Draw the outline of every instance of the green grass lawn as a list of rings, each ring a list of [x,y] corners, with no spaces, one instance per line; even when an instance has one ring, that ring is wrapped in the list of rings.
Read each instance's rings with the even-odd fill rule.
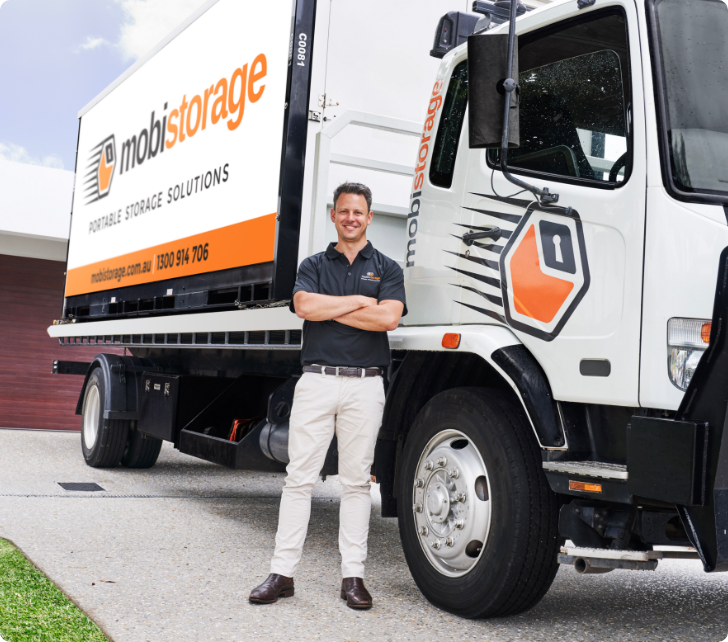
[[[82,612],[47,578],[39,571],[13,546],[5,540],[0,539],[0,638],[8,642],[106,642],[107,638],[93,622]]]

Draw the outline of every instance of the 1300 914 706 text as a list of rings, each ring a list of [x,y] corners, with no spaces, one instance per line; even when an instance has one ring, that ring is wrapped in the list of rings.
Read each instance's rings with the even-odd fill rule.
[[[209,244],[205,243],[185,248],[174,250],[156,255],[156,269],[161,270],[169,268],[182,266],[191,263],[199,263],[207,260],[209,256]]]

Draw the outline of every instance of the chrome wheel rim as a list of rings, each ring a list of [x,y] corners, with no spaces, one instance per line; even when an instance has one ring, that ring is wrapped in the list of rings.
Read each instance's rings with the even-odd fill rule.
[[[479,560],[487,540],[491,516],[491,492],[486,468],[479,452],[471,440],[462,432],[455,430],[444,430],[435,435],[423,450],[416,469],[416,476],[413,482],[413,496],[412,513],[417,536],[427,559],[438,572],[449,577],[459,577],[469,573]]]
[[[100,409],[100,397],[98,388],[95,384],[89,388],[85,401],[83,415],[83,436],[86,447],[90,450],[94,447],[98,433],[98,429]]]

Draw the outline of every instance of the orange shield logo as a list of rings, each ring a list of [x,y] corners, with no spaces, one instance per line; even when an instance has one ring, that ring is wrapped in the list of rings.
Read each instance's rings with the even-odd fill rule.
[[[91,155],[88,161],[87,172],[85,176],[84,195],[87,204],[94,202],[108,195],[110,191],[116,162],[115,137],[111,135],[91,150]]]
[[[500,257],[501,285],[505,315],[510,326],[547,341],[553,340],[559,333],[587,291],[590,283],[590,277],[581,220],[575,211],[568,217],[556,215],[534,209],[532,204],[519,223]]]

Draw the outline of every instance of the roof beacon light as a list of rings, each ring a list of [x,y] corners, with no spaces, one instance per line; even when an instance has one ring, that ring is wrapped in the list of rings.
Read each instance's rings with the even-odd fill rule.
[[[478,23],[481,19],[481,16],[461,12],[453,11],[445,14],[439,21],[434,40],[433,48],[430,52],[430,56],[441,59],[453,49],[467,41],[468,36],[474,32]]]

